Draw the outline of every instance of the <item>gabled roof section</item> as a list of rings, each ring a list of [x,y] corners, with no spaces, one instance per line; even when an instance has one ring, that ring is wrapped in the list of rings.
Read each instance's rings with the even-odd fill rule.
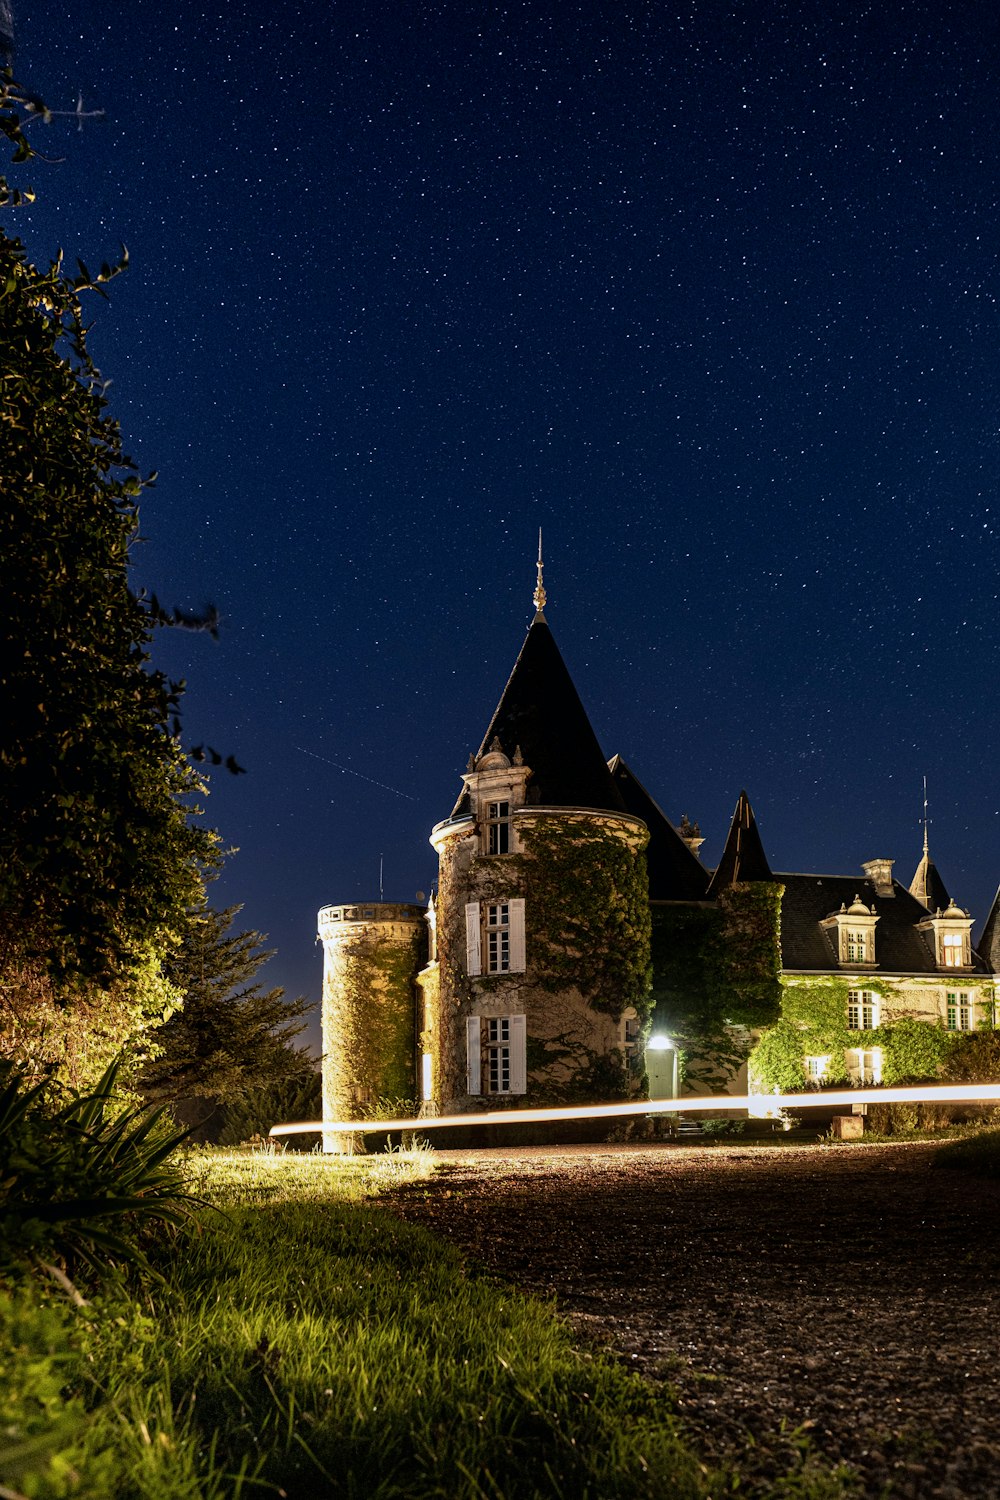
[[[621,757],[616,755],[608,764],[627,811],[644,820],[651,837],[646,852],[649,878],[650,900],[675,901],[706,900],[710,875]]]
[[[518,750],[532,773],[528,786],[529,805],[573,806],[622,812],[626,810],[585,711],[545,619],[539,610],[536,614],[496,710],[485,733],[479,755],[497,738],[504,753],[513,760]],[[466,801],[464,792],[452,815],[460,815]]]
[[[909,891],[929,912],[944,911],[949,905],[951,899],[942,878],[925,845],[924,852],[910,885]]]
[[[1000,972],[1000,889],[998,889],[981,935],[976,945],[976,952],[982,959],[989,970],[995,973]]]
[[[709,897],[715,897],[721,890],[738,883],[758,881],[770,881],[774,879],[765,854],[749,799],[744,789],[740,794],[724,850],[709,887]]]
[[[785,888],[781,910],[782,967],[787,971],[836,971],[840,969],[834,941],[821,926],[825,918],[852,904],[856,896],[879,916],[875,946],[877,965],[871,982],[877,983],[877,972],[947,975],[936,963],[933,944],[917,927],[927,920],[927,909],[898,882],[893,881],[892,895],[881,894],[869,878],[779,872],[775,877]],[[980,974],[990,964],[973,952],[973,971]]]

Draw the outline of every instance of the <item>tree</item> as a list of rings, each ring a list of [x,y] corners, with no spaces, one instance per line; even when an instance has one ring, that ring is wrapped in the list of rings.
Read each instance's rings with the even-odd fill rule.
[[[315,1070],[311,1058],[293,1043],[304,1027],[298,1023],[312,1009],[304,998],[285,1003],[282,988],[265,989],[254,977],[272,953],[262,949],[263,937],[257,931],[232,932],[238,905],[219,912],[203,903],[191,916],[182,943],[165,964],[166,979],[184,995],[182,1005],[156,1033],[157,1055],[148,1061],[139,1079],[140,1090],[150,1102],[209,1101],[210,1105],[235,1103],[252,1091],[301,1080]]]
[[[67,275],[60,257],[44,271],[31,264],[21,243],[0,229],[0,593],[5,604],[0,615],[0,929],[7,935],[0,959],[0,977],[26,970],[56,979],[64,995],[72,985],[117,983],[175,943],[203,890],[200,871],[212,859],[212,835],[192,819],[191,797],[203,788],[176,738],[178,687],[149,665],[149,643],[163,612],[129,587],[129,548],[136,535],[138,498],[146,484],[124,451],[118,425],[109,417],[101,379],[87,351],[81,298],[102,289],[122,265]],[[32,154],[20,127],[38,108],[8,81],[0,85],[0,127],[22,160]],[[18,197],[0,182],[0,203]]]

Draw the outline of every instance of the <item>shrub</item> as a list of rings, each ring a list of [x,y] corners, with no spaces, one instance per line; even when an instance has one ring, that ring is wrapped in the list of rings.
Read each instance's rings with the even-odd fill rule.
[[[80,1265],[104,1272],[110,1264],[144,1264],[139,1230],[150,1221],[177,1225],[186,1215],[187,1195],[181,1170],[168,1160],[185,1134],[165,1127],[161,1112],[127,1107],[115,1097],[117,1067],[113,1065],[90,1094],[62,1093],[50,1081],[28,1087],[22,1074],[9,1067],[0,1094],[0,1269],[14,1272],[55,1258],[73,1274]]]

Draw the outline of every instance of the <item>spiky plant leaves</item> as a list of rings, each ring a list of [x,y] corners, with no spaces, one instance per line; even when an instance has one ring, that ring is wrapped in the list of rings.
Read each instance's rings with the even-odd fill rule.
[[[101,1274],[112,1266],[147,1267],[140,1236],[150,1224],[179,1226],[197,1200],[189,1193],[174,1154],[188,1133],[169,1126],[160,1111],[124,1106],[116,1095],[118,1064],[109,1068],[92,1092],[60,1097],[52,1084],[27,1085],[22,1076],[13,1071],[0,1091],[0,1266],[10,1270],[47,1259],[61,1260],[71,1271],[79,1264]]]

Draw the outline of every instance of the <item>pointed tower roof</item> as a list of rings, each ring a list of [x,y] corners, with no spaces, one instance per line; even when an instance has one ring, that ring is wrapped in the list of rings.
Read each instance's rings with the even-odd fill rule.
[[[757,881],[772,881],[773,877],[762,844],[749,798],[744,789],[739,797],[724,850],[710,883],[708,894],[713,898],[721,890],[738,883]]]
[[[927,779],[926,774],[923,778],[923,850],[922,857],[909,887],[910,894],[933,913],[938,910],[944,911],[951,904],[951,898],[940,875],[929,854],[928,829],[929,825],[928,810]]]
[[[994,974],[1000,972],[1000,889],[998,889],[981,935],[976,945],[976,951]]]
[[[710,875],[621,757],[616,755],[608,764],[627,811],[641,818],[649,829],[650,841],[646,851],[649,877],[649,892],[651,900],[672,901],[706,900]]]
[[[909,887],[909,892],[930,911],[945,910],[949,905],[951,899],[943,880],[928,852],[925,833],[924,852]]]
[[[484,736],[478,755],[483,755],[496,739],[505,755],[513,761],[518,752],[532,773],[528,788],[529,804],[549,806],[573,806],[622,812],[626,809],[574,685],[539,607],[497,707]],[[465,811],[465,793],[452,813],[454,817]]]

